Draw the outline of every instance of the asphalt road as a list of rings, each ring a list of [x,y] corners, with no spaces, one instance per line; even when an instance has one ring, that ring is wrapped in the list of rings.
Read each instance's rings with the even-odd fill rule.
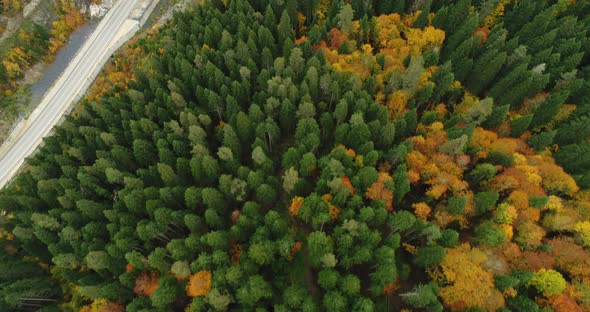
[[[135,6],[137,0],[119,0],[103,19],[62,75],[44,97],[41,103],[30,116],[27,122],[28,126],[21,135],[12,142],[5,142],[12,145],[0,161],[0,188],[4,187],[19,171],[23,165],[26,157],[30,156],[42,142],[42,138],[47,136],[67,111],[73,101],[77,100],[81,92],[85,92],[89,84],[98,74],[97,66],[104,57],[109,57],[111,45],[115,43],[120,32]]]

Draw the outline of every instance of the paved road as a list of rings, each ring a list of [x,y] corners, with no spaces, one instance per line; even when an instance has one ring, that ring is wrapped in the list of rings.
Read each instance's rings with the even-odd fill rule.
[[[104,18],[99,25],[55,84],[47,93],[38,108],[32,113],[27,121],[27,127],[20,136],[4,144],[10,144],[10,148],[0,160],[0,188],[4,187],[19,171],[24,163],[25,158],[32,154],[42,142],[42,138],[48,135],[53,127],[57,124],[73,102],[79,99],[80,94],[86,91],[90,82],[94,80],[99,71],[98,67],[102,60],[110,55],[112,46],[118,40],[117,36],[121,34],[127,19],[135,7],[137,0],[119,0]]]

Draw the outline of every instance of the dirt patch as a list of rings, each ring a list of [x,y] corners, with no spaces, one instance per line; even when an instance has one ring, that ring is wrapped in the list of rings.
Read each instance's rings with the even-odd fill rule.
[[[16,16],[8,18],[7,18],[6,22],[6,26],[5,30],[0,37],[0,46],[3,46],[3,43],[7,40],[11,38],[16,35],[17,32],[21,26],[24,20],[24,18],[20,15],[16,15]]]
[[[29,86],[35,83],[43,76],[43,72],[46,66],[45,62],[40,62],[35,65],[25,72],[25,74],[23,78],[18,83],[19,85],[24,86]]]
[[[26,19],[32,13],[41,2],[43,0],[32,0],[31,2],[26,5],[23,9],[23,15]]]

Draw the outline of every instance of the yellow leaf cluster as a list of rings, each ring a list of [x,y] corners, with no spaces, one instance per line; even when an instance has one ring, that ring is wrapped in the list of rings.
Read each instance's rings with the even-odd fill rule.
[[[94,300],[92,304],[90,305],[83,306],[79,311],[80,312],[121,312],[125,311],[124,307],[121,304],[108,301],[105,299],[96,299],[98,300]]]
[[[431,273],[432,278],[439,283],[447,286],[441,288],[440,292],[440,296],[445,304],[453,311],[460,311],[470,308],[478,308],[484,311],[496,311],[504,306],[504,299],[501,293],[495,288],[493,274],[484,270],[481,264],[487,260],[487,256],[483,252],[476,248],[471,248],[470,244],[463,244],[455,248],[447,249],[446,257],[436,270]]]
[[[23,70],[27,68],[30,64],[29,63],[31,57],[24,51],[19,47],[15,47],[7,52],[2,62],[8,74],[11,79],[18,78],[21,74]]]
[[[500,224],[499,227],[502,230],[506,236],[508,241],[512,240],[513,236],[514,236],[513,227],[512,225],[508,224]]]
[[[484,24],[487,28],[491,28],[492,26],[496,24],[497,19],[503,16],[504,16],[505,6],[511,2],[513,0],[501,0],[494,9],[491,14],[484,18]]]
[[[562,211],[564,207],[562,201],[562,199],[554,195],[550,195],[549,198],[549,199],[545,207],[545,209],[547,209],[551,211]]]
[[[563,168],[557,165],[552,157],[540,155],[530,156],[530,163],[538,167],[539,174],[542,178],[542,186],[547,192],[565,194],[571,196],[580,190],[575,180],[563,170]]]
[[[386,106],[388,110],[390,119],[394,120],[404,115],[407,110],[406,106],[408,101],[409,95],[405,91],[401,90],[396,90],[389,96],[389,100],[387,101]]]
[[[390,94],[385,92],[385,86],[393,72],[403,73],[406,69],[404,61],[410,54],[417,55],[427,50],[441,47],[445,39],[445,32],[428,25],[425,29],[410,28],[418,13],[401,18],[399,14],[380,15],[374,19],[375,24],[374,33],[371,33],[373,45],[367,44],[361,45],[359,49],[352,51],[348,54],[340,54],[339,49],[342,44],[350,48],[356,46],[356,42],[337,29],[332,29],[328,36],[329,40],[320,44],[326,58],[335,70],[357,74],[362,80],[374,75],[377,88],[376,99],[387,107],[391,120],[401,116],[406,112],[406,104],[410,96],[403,91],[399,90]],[[433,83],[429,81],[437,67],[432,67],[425,70],[422,74],[418,86],[423,87]],[[355,32],[357,31],[359,23],[355,21]]]
[[[588,221],[583,221],[585,222],[581,222],[577,223],[574,227],[574,230],[576,233],[577,238],[581,241],[584,246],[589,247],[590,247],[590,222]]]
[[[515,207],[506,203],[503,203],[499,205],[494,213],[494,221],[502,225],[511,225],[517,217],[518,213]]]
[[[50,42],[49,51],[53,54],[63,46],[72,32],[85,22],[85,18],[72,0],[61,0],[54,4],[56,11],[60,13],[60,18],[52,23],[53,27],[51,31],[52,38],[50,38]]]
[[[419,54],[427,50],[437,47],[441,47],[445,39],[445,33],[443,30],[437,29],[431,26],[427,26],[424,30],[417,28],[410,28],[408,32],[406,32],[407,40],[408,44],[412,47],[412,52]]]
[[[2,0],[3,10],[4,11],[0,13],[2,13],[9,12],[7,13],[13,14],[16,12],[21,11],[23,8],[22,0]]]
[[[328,211],[332,219],[332,220],[336,220],[339,216],[341,209],[331,203],[332,197],[332,195],[328,193],[329,194],[324,194],[322,197],[322,199],[326,204],[328,207]]]
[[[414,214],[419,218],[423,220],[426,220],[430,214],[432,210],[426,203],[422,202],[418,203],[415,203],[411,205],[414,210]]]

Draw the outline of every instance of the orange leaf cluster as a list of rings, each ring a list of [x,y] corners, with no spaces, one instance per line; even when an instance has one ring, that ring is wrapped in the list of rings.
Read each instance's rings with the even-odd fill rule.
[[[193,275],[191,275],[189,282],[186,287],[187,294],[191,297],[203,296],[207,296],[211,290],[211,280],[212,276],[211,272],[202,270],[204,271],[200,271]]]
[[[150,272],[142,271],[142,273],[137,277],[135,282],[134,293],[139,296],[149,296],[157,290],[158,286],[159,278],[158,274],[154,272]]]
[[[555,296],[551,297],[548,301],[548,305],[556,312],[582,312],[585,310],[576,303],[576,301],[566,294],[562,292],[562,294]]]
[[[429,126],[419,125],[418,130],[426,133],[422,135],[409,138],[413,144],[414,150],[409,153],[406,158],[406,163],[409,169],[408,176],[411,183],[417,184],[421,181],[430,187],[426,194],[435,199],[439,199],[450,190],[454,193],[461,193],[468,189],[468,183],[462,179],[463,173],[463,169],[455,162],[455,158],[449,155],[439,152],[439,146],[447,142],[447,135],[443,128],[442,123],[436,122]]]
[[[298,212],[302,205],[305,198],[297,196],[292,199],[291,204],[288,209],[291,216],[297,216],[298,214]]]
[[[430,214],[432,210],[426,203],[422,202],[418,203],[415,203],[411,205],[414,210],[414,214],[419,218],[423,220],[426,220]]]
[[[563,272],[568,273],[572,282],[577,282],[586,284],[590,283],[590,252],[577,244],[570,238],[555,238],[548,242],[551,248],[548,252],[550,255],[554,257],[556,265]]]
[[[476,30],[473,35],[473,37],[478,37],[478,36],[482,39],[480,39],[481,44],[485,43],[487,41],[490,30],[487,28],[483,27],[476,29]]]
[[[346,177],[341,177],[341,182],[342,180],[343,185],[349,189],[351,193],[351,195],[353,195],[355,194],[355,190],[352,184],[351,183],[349,178],[345,176]]]
[[[90,101],[95,101],[103,95],[111,90],[116,89],[127,91],[129,81],[135,79],[134,71],[131,64],[139,64],[139,59],[143,54],[143,50],[138,47],[133,48],[128,46],[121,52],[119,57],[105,67],[88,93],[87,98]]]
[[[234,244],[231,250],[230,251],[230,255],[231,263],[235,265],[235,264],[239,264],[242,251],[242,246],[239,244]]]
[[[521,257],[517,263],[515,263],[517,268],[530,271],[535,272],[541,269],[553,269],[555,264],[555,260],[552,256],[545,252],[537,251],[524,251]]]
[[[299,45],[307,41],[309,39],[305,36],[303,36],[295,40],[295,45]]]
[[[332,195],[328,193],[329,194],[324,194],[322,197],[322,199],[326,204],[328,208],[330,216],[331,216],[332,220],[336,220],[338,217],[340,213],[341,209],[331,203]]]
[[[397,278],[396,280],[384,286],[383,293],[385,296],[389,296],[394,294],[402,287],[399,285],[399,281]]]
[[[337,28],[332,28],[328,34],[328,39],[330,44],[330,48],[338,50],[346,38],[344,34]]]
[[[393,211],[393,191],[385,187],[385,182],[392,181],[394,180],[388,173],[384,172],[379,172],[378,176],[378,180],[371,185],[367,190],[364,196],[372,200],[383,200],[386,202],[386,206],[388,211]]]
[[[356,157],[356,152],[352,149],[346,149],[346,154],[351,157],[354,158]]]
[[[289,258],[293,258],[301,249],[303,245],[301,242],[297,241],[291,249],[289,256]]]

